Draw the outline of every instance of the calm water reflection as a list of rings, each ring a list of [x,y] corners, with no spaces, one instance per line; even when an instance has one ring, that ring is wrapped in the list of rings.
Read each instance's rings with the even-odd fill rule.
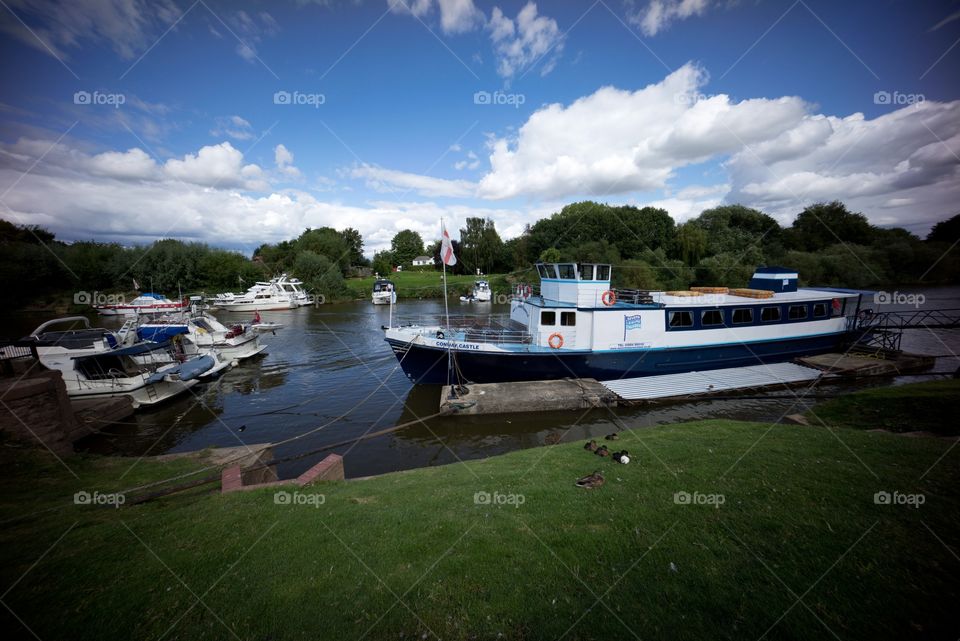
[[[155,409],[138,413],[129,424],[109,426],[114,435],[92,437],[80,442],[83,448],[95,452],[134,455],[187,451],[208,447],[279,441],[329,423],[325,428],[275,451],[279,458],[434,414],[439,405],[439,388],[412,386],[397,366],[397,361],[382,338],[381,325],[387,324],[389,309],[365,301],[262,314],[265,320],[281,321],[287,326],[275,335],[264,336],[268,353],[227,372],[219,380],[193,388],[192,393]],[[438,418],[337,451],[346,456],[346,472],[351,477],[480,458],[508,451],[542,445],[552,433],[555,438],[569,429],[565,442],[601,436],[615,429],[609,409],[585,412],[536,413],[479,417]],[[775,421],[791,408],[791,400],[758,400],[749,398],[616,409],[617,416],[629,427],[640,427],[698,418],[722,418]],[[930,354],[960,353],[960,331],[908,331],[903,340],[904,350]],[[926,297],[924,308],[960,308],[960,288],[919,289]],[[47,318],[20,316],[3,318],[3,334],[22,335]],[[404,315],[441,313],[442,301],[403,301],[400,306]],[[314,456],[282,466],[282,475],[297,474],[318,460]],[[888,380],[844,384],[843,390],[894,384]],[[960,362],[954,358],[940,360],[938,370],[955,371]],[[451,312],[469,313],[482,308],[452,302]],[[217,314],[225,322],[248,318],[249,314]],[[507,306],[485,305],[493,312],[507,312]],[[836,393],[838,385],[824,386],[819,393]]]

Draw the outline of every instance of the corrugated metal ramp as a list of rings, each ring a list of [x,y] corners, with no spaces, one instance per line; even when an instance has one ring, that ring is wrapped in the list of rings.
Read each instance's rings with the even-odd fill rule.
[[[684,396],[708,394],[734,390],[764,387],[782,384],[797,383],[814,380],[821,376],[822,371],[793,363],[780,363],[675,374],[649,376],[600,382],[624,400],[648,400]]]

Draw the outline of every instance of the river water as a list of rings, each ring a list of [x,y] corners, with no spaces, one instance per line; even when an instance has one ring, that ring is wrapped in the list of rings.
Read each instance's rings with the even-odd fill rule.
[[[364,301],[261,314],[265,319],[284,323],[287,327],[262,339],[268,346],[267,353],[235,367],[217,380],[193,387],[191,392],[153,409],[142,410],[126,423],[107,427],[112,434],[92,436],[77,443],[85,451],[136,456],[280,441],[325,426],[293,443],[275,449],[275,457],[285,457],[428,416],[438,412],[440,391],[437,387],[413,386],[397,365],[397,360],[383,339],[382,325],[388,322],[389,308]],[[613,418],[632,428],[703,418],[723,418],[775,422],[785,414],[803,411],[807,405],[797,405],[790,392],[777,391],[759,396],[789,396],[785,399],[742,398],[665,404],[645,407],[467,417],[437,417],[383,436],[333,450],[345,456],[346,476],[353,477],[481,458],[518,449],[543,445],[561,437],[564,442],[603,436],[618,429]],[[960,308],[960,287],[899,290],[895,303],[871,306],[879,310]],[[937,355],[960,354],[960,330],[911,330],[904,334],[902,346],[905,351]],[[24,335],[48,317],[17,315],[0,318],[0,335]],[[813,393],[822,394],[928,378],[906,377],[824,385]],[[442,300],[403,301],[397,307],[404,316],[442,314]],[[509,313],[508,305],[451,303],[451,313],[491,312]],[[280,465],[281,477],[298,474],[316,462],[322,454]],[[953,357],[938,360],[937,371],[954,372],[960,365],[960,359]],[[251,314],[216,314],[225,323],[249,319]]]

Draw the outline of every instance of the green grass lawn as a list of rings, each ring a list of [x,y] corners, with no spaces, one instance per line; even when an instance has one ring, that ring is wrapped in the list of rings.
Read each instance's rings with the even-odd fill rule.
[[[421,272],[410,271],[393,273],[388,278],[396,284],[398,294],[398,298],[431,298],[442,297],[443,293],[442,272],[428,271]],[[457,296],[468,294],[478,277],[471,275],[448,275],[448,295]],[[375,277],[347,279],[346,284],[355,298],[370,298]],[[503,279],[502,275],[491,275],[482,277],[491,282],[491,287],[497,292],[509,293],[509,287]]]
[[[632,430],[614,445],[630,450],[635,462],[625,467],[583,451],[581,442],[529,449],[489,459],[300,489],[305,494],[323,493],[323,505],[277,505],[273,489],[223,496],[201,489],[122,510],[72,505],[76,490],[108,492],[181,473],[196,462],[141,462],[121,481],[132,460],[76,456],[66,461],[79,480],[51,457],[2,447],[0,563],[3,576],[4,629],[28,637],[24,624],[42,639],[415,639],[749,639],[863,639],[958,638],[960,621],[953,613],[960,594],[960,461],[951,441],[858,430],[726,421],[706,421]],[[921,506],[875,503],[876,492],[923,495]],[[596,469],[605,471],[607,484],[593,491],[574,487],[574,479]],[[477,504],[477,492],[497,493],[504,503]],[[676,502],[681,491],[716,505]]]

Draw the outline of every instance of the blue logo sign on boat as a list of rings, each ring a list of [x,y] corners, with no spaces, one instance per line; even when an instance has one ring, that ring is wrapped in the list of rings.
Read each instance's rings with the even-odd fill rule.
[[[638,314],[639,315],[624,315],[624,341],[626,341],[627,333],[629,330],[642,328],[642,316]]]

